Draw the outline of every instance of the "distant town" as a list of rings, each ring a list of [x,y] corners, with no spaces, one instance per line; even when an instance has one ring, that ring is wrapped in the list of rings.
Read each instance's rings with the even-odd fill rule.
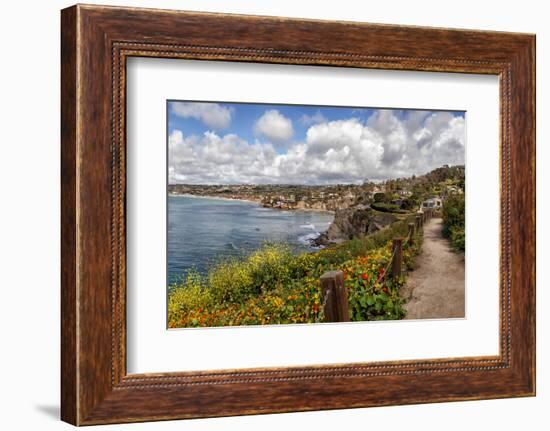
[[[287,210],[303,210],[336,211],[360,205],[368,205],[380,211],[391,212],[408,212],[423,207],[439,207],[447,196],[454,194],[464,194],[465,166],[451,166],[445,165],[424,175],[392,179],[377,183],[367,180],[362,184],[312,185],[280,185],[276,184],[262,185],[241,184],[237,185],[168,184],[168,193],[172,195],[189,195],[253,201],[265,207]]]

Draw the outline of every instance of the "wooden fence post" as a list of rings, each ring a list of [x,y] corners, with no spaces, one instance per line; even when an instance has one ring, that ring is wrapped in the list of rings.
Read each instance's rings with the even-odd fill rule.
[[[421,215],[419,214],[417,214],[415,218],[416,226],[417,230],[420,230],[422,226],[422,222]]]
[[[350,321],[348,305],[348,298],[347,291],[344,285],[343,271],[339,270],[340,271],[331,271],[327,272],[320,277],[321,291],[321,297],[324,304],[324,317],[326,322],[346,322]]]
[[[413,239],[415,232],[415,224],[413,223],[408,223],[408,238],[409,244],[413,245],[414,243],[414,237]]]
[[[403,241],[400,237],[393,240],[393,248],[392,252],[393,256],[392,263],[392,277],[397,278],[401,277],[402,273],[401,269],[402,265],[402,245]]]

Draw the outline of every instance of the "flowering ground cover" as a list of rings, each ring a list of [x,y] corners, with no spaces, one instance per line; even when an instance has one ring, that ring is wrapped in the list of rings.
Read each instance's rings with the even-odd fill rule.
[[[358,238],[311,253],[294,254],[286,244],[268,244],[244,257],[224,260],[213,265],[205,275],[194,272],[189,273],[169,288],[168,320],[170,328],[279,324],[312,323],[322,322],[324,318],[320,287],[320,276],[327,271],[342,270],[344,274],[344,284],[348,292],[350,316],[352,321],[384,320],[396,320],[404,317],[403,301],[399,295],[399,289],[404,283],[407,270],[412,269],[414,258],[421,248],[422,235],[415,235],[413,242],[408,241],[403,248],[403,277],[395,278],[386,273],[392,257],[392,239],[398,237],[406,238],[409,220],[405,218],[380,231],[363,238]]]

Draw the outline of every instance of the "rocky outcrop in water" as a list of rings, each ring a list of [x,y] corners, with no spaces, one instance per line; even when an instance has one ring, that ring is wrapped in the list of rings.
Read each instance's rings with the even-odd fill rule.
[[[367,205],[357,205],[352,207],[343,209],[336,210],[334,220],[327,231],[314,240],[314,244],[318,246],[323,246],[333,243],[337,243],[371,234],[398,220],[394,214],[377,212]]]

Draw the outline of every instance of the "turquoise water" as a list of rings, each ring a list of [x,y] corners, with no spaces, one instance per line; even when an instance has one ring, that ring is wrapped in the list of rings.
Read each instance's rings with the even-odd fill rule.
[[[204,274],[210,264],[224,257],[243,255],[258,248],[266,241],[285,242],[291,245],[296,252],[313,250],[309,241],[328,228],[333,219],[333,215],[329,213],[306,211],[284,211],[276,209],[263,208],[255,203],[232,200],[226,200],[186,196],[168,196],[168,284],[172,283],[193,268]]]

